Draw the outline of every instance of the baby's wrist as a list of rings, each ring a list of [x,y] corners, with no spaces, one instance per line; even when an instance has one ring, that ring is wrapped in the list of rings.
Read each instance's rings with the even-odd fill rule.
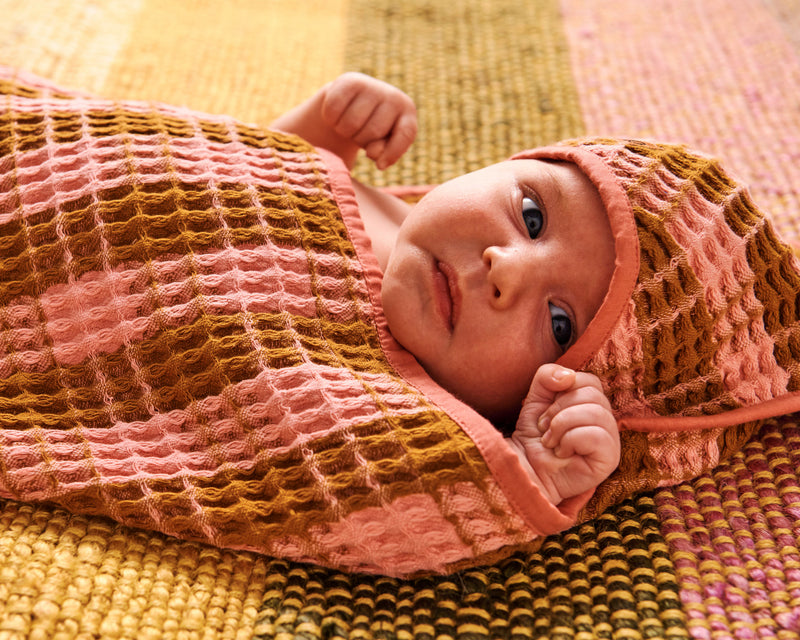
[[[562,502],[563,498],[557,488],[552,482],[548,482],[547,478],[540,475],[528,458],[525,447],[512,437],[505,439],[512,449],[516,454],[523,471],[525,471],[531,481],[540,491],[545,498],[552,504],[556,506]]]

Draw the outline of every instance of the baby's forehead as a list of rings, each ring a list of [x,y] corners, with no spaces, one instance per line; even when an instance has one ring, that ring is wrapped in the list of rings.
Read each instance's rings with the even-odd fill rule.
[[[521,158],[507,161],[501,164],[505,169],[512,172],[523,180],[527,178],[531,179],[534,187],[546,193],[551,207],[560,208],[570,208],[579,207],[584,203],[587,196],[599,196],[599,192],[591,177],[586,174],[578,164],[567,160],[543,158]],[[600,198],[601,209],[605,212],[606,208],[605,202]]]

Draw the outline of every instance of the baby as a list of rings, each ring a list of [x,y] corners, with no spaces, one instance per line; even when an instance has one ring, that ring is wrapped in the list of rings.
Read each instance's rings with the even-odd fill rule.
[[[510,434],[508,441],[528,473],[554,505],[595,487],[617,467],[620,451],[617,424],[598,377],[554,364],[582,334],[606,296],[615,261],[614,241],[603,204],[593,183],[575,164],[531,159],[506,161],[454,179],[435,188],[414,206],[355,180],[353,184],[363,222],[384,276],[381,294],[384,312],[392,334],[422,365],[436,382]],[[381,170],[396,162],[411,145],[418,129],[413,101],[397,88],[363,74],[347,73],[322,88],[317,94],[273,123],[274,128],[295,134],[338,155],[351,169],[360,148]]]

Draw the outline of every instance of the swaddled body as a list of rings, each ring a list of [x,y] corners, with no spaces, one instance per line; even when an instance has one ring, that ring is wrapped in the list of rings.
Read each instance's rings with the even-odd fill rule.
[[[348,171],[339,159],[293,136],[248,127],[230,119],[139,103],[114,103],[53,91],[40,81],[7,72],[0,84],[5,97],[0,135],[0,236],[0,314],[4,322],[0,376],[2,497],[57,503],[74,512],[107,515],[123,523],[189,539],[349,569],[402,575],[483,562],[571,524],[584,497],[555,507],[540,493],[491,424],[433,384],[413,358],[391,339],[379,310],[380,272],[359,217]]]
[[[6,96],[0,127],[0,315],[2,322],[0,496],[44,501],[189,539],[351,570],[403,575],[445,571],[491,561],[588,517],[631,492],[691,478],[740,446],[762,418],[799,409],[800,333],[798,323],[799,264],[741,188],[712,160],[678,146],[615,140],[583,141],[527,152],[521,160],[562,164],[591,184],[611,234],[615,264],[599,308],[585,313],[555,364],[520,373],[531,388],[521,407],[520,387],[503,396],[503,411],[520,409],[515,434],[508,442],[483,415],[458,398],[460,381],[434,380],[392,336],[381,302],[382,248],[365,229],[346,162],[295,137],[167,106],[102,101],[48,87],[48,83],[5,70],[0,89]],[[558,439],[587,428],[609,446],[598,451],[559,451]],[[557,500],[576,473],[560,459],[586,465],[580,488]],[[557,343],[564,320],[545,299]],[[530,204],[523,204],[520,231],[532,235]],[[618,460],[617,424],[621,427],[622,459],[618,469],[592,493]],[[726,270],[713,263],[722,254]]]

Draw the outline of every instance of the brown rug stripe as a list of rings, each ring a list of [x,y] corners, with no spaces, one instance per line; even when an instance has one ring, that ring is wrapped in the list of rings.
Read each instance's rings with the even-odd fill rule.
[[[404,89],[418,104],[420,123],[419,139],[399,165],[382,174],[365,163],[359,168],[359,177],[374,184],[419,184],[436,183],[508,157],[513,152],[582,134],[583,124],[557,1],[553,0],[458,0],[451,2],[431,2],[427,0],[351,0],[346,33],[345,68],[374,75]]]
[[[664,540],[660,534],[651,495],[644,495],[618,506],[596,520],[547,540],[539,552],[516,556],[490,567],[462,572],[454,575],[405,581],[379,577],[351,575],[278,561],[271,562],[263,605],[255,627],[257,639],[288,638],[453,638],[481,640],[491,638],[687,638],[686,622],[678,596],[675,572]]]

